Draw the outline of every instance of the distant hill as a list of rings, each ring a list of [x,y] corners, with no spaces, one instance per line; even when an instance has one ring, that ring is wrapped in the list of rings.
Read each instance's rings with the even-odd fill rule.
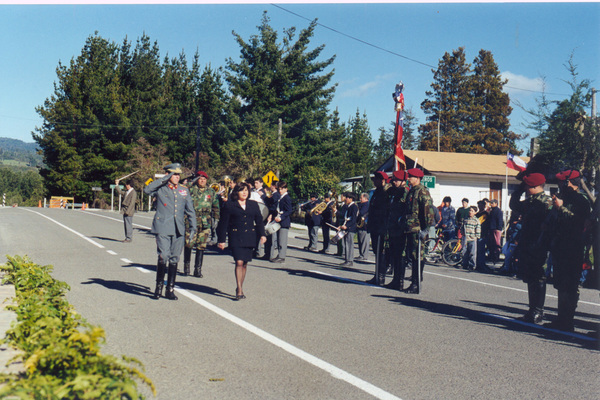
[[[43,159],[41,155],[37,154],[37,143],[27,143],[17,139],[7,138],[0,137],[0,166],[17,167],[34,167],[42,165]]]

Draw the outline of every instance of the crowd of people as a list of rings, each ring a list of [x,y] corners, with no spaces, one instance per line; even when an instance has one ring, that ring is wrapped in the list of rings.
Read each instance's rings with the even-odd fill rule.
[[[434,206],[428,189],[421,184],[422,170],[414,168],[389,174],[377,170],[372,178],[374,187],[371,194],[346,192],[338,196],[311,194],[309,201],[300,205],[300,210],[304,212],[309,241],[304,250],[326,254],[336,254],[344,259],[339,267],[351,267],[355,261],[368,261],[370,248],[375,256],[375,275],[366,282],[413,294],[421,293],[425,258],[424,244],[434,226],[446,241],[459,236],[462,244],[463,268],[487,272],[486,259],[498,262],[504,253],[504,262],[498,273],[518,276],[526,282],[529,295],[529,309],[522,318],[526,322],[542,324],[548,267],[552,266],[553,282],[559,294],[558,317],[550,326],[561,330],[572,331],[584,256],[584,231],[589,229],[591,202],[581,191],[581,174],[573,169],[555,175],[560,183],[558,192],[551,197],[544,192],[545,176],[538,173],[525,174],[518,189],[513,192],[510,199],[511,214],[505,231],[504,217],[497,200],[480,199],[475,206],[470,206],[467,198],[462,198],[462,206],[456,211],[449,196],[445,197],[439,207]],[[143,191],[155,198],[156,208],[152,231],[156,236],[158,256],[155,299],[161,298],[165,274],[167,278],[166,298],[176,300],[173,290],[180,254],[184,253],[183,275],[189,275],[192,255],[195,250],[194,276],[201,278],[204,251],[211,242],[223,250],[228,246],[235,262],[236,300],[244,299],[243,285],[248,262],[260,258],[275,263],[285,263],[291,218],[294,211],[286,182],[276,181],[268,188],[264,188],[260,178],[241,181],[225,180],[209,187],[208,175],[202,170],[180,183],[182,169],[178,163],[165,167],[166,176],[149,184]],[[131,241],[130,217],[124,215],[126,241]],[[406,268],[412,269],[409,287],[404,287]],[[358,243],[358,257],[354,257],[355,235]],[[393,273],[391,282],[385,283],[387,273]],[[322,232],[322,246],[319,250],[319,228]]]

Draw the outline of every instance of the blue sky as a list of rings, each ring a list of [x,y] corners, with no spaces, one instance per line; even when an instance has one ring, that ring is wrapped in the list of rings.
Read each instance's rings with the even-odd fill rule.
[[[406,106],[414,111],[419,124],[426,122],[420,106],[433,79],[430,65],[436,67],[445,53],[464,46],[469,63],[474,60],[481,48],[491,51],[500,70],[509,80],[508,86],[527,90],[508,89],[514,109],[511,119],[511,130],[522,134],[525,115],[514,103],[518,101],[530,108],[541,90],[540,77],[545,76],[550,100],[564,100],[571,92],[566,80],[571,79],[564,65],[573,51],[580,79],[591,79],[593,87],[600,88],[600,3],[589,3],[503,3],[405,4],[279,4],[302,18],[271,4],[103,5],[0,5],[0,55],[0,137],[9,137],[32,142],[31,132],[42,123],[34,109],[52,95],[59,60],[65,64],[80,54],[86,39],[96,31],[104,38],[120,44],[126,37],[133,42],[144,33],[157,42],[162,56],[174,57],[183,51],[190,61],[197,49],[202,63],[216,67],[224,65],[227,58],[239,59],[239,47],[234,40],[232,30],[247,40],[256,32],[264,10],[268,12],[273,28],[282,33],[284,28],[305,29],[313,18],[323,25],[316,28],[311,47],[325,43],[322,59],[336,54],[334,82],[339,84],[331,108],[338,108],[344,122],[357,112],[366,113],[373,138],[377,140],[379,127],[389,127],[395,116],[391,95],[397,82],[403,80]],[[331,29],[359,39],[374,46],[354,40]],[[525,150],[528,141],[521,141],[518,146]]]

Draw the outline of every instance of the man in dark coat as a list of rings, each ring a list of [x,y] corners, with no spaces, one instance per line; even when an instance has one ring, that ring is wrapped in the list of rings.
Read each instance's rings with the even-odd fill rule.
[[[404,221],[407,211],[407,205],[406,200],[408,191],[405,185],[407,178],[407,173],[404,171],[394,171],[392,178],[392,186],[388,189],[387,193],[389,200],[389,211],[387,224],[389,239],[389,258],[393,272],[393,278],[391,282],[384,286],[391,289],[403,290],[405,267],[403,256],[406,242],[406,238]]]
[[[318,231],[321,224],[322,218],[320,214],[313,214],[312,210],[319,204],[318,195],[314,193],[310,195],[310,201],[301,208],[305,213],[305,223],[307,227],[309,236],[309,244],[303,249],[310,251],[317,251],[318,235]]]
[[[159,299],[163,288],[165,272],[168,264],[167,285],[165,297],[171,300],[177,300],[174,291],[175,280],[177,272],[177,264],[185,243],[185,215],[188,215],[190,236],[194,237],[197,229],[196,215],[190,193],[188,188],[179,184],[180,176],[182,172],[180,163],[169,164],[164,169],[168,174],[164,177],[154,181],[144,188],[144,192],[150,196],[154,196],[156,201],[156,211],[153,221],[151,232],[156,235],[158,255],[156,287],[153,299]]]
[[[345,195],[345,200],[346,208],[343,217],[343,222],[339,229],[347,232],[343,239],[344,240],[345,256],[345,261],[339,266],[347,267],[353,265],[354,243],[354,235],[357,230],[356,224],[359,212],[358,206],[355,204],[356,196],[354,193],[348,192]]]
[[[333,224],[333,210],[332,210],[334,203],[331,199],[331,195],[327,194],[324,197],[324,201],[326,202],[327,206],[321,214],[321,227],[323,238],[323,249],[318,252],[322,253],[327,253],[330,241],[330,229]]]
[[[504,227],[504,219],[502,211],[498,206],[498,200],[492,199],[490,202],[490,208],[488,220],[489,220],[488,231],[488,239],[487,244],[489,251],[490,260],[495,262],[499,260],[501,248],[501,238]]]
[[[284,263],[287,251],[288,235],[291,224],[291,215],[293,212],[291,199],[288,193],[288,187],[286,182],[282,181],[277,184],[280,196],[276,208],[277,215],[275,216],[274,220],[280,224],[281,228],[275,233],[277,236],[278,256],[271,262],[278,263]]]
[[[376,258],[375,272],[374,277],[367,281],[367,283],[382,285],[385,283],[385,276],[387,268],[384,255],[384,244],[387,227],[387,223],[389,206],[389,201],[385,186],[389,179],[388,175],[382,171],[376,171],[372,179],[375,189],[370,200],[370,209],[369,218],[367,222],[367,231],[370,235],[372,248]]]
[[[581,184],[581,176],[578,170],[567,170],[555,175],[559,182],[560,193],[553,196],[553,212],[556,212],[556,224],[550,250],[552,256],[553,266],[554,286],[558,292],[558,319],[548,325],[555,329],[572,332],[574,328],[573,320],[579,297],[579,291],[578,287],[581,275],[584,258],[584,224],[590,213],[590,203],[586,196],[579,191]]]
[[[540,173],[531,173],[524,176],[520,187],[512,193],[509,205],[512,210],[521,214],[522,218],[521,236],[516,249],[519,261],[519,269],[523,279],[528,288],[529,310],[520,319],[528,323],[542,324],[546,290],[546,279],[545,264],[547,257],[547,249],[542,240],[543,226],[552,206],[552,200],[544,191],[545,177]],[[521,202],[520,198],[525,191],[529,195]]]

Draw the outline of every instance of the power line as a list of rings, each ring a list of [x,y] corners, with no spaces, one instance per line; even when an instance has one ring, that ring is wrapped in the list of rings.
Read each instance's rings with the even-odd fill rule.
[[[316,21],[316,25],[324,28],[346,37],[359,42],[366,45],[388,53],[396,56],[416,63],[425,66],[430,67],[435,69],[436,67],[430,64],[411,58],[390,50],[384,48],[374,44],[355,37],[320,23]],[[524,91],[534,93],[538,93],[546,95],[569,96],[565,94],[553,93],[520,88],[506,85],[504,87],[512,89]],[[270,4],[273,6],[293,15],[308,21],[311,22],[314,20],[312,20],[276,4]]]

